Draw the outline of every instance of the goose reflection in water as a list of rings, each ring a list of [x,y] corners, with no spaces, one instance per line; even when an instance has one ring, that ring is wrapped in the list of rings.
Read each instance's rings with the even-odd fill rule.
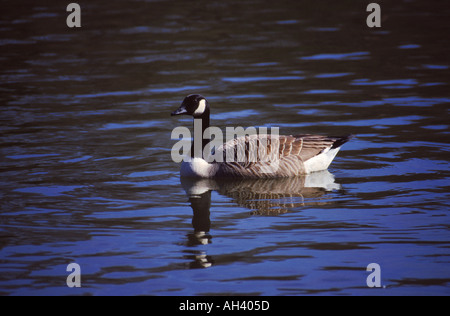
[[[181,178],[181,184],[187,195],[193,211],[192,225],[195,231],[188,235],[188,246],[206,245],[211,243],[212,237],[209,233],[211,225],[210,217],[211,199],[211,192],[216,190],[219,194],[229,197],[240,206],[250,209],[252,215],[277,215],[286,213],[291,209],[297,207],[328,204],[332,202],[326,195],[331,191],[340,189],[340,185],[336,183],[333,174],[326,170],[296,177],[273,179],[201,179]],[[204,268],[209,267],[213,264],[213,260],[203,252],[189,251],[189,257],[195,260],[190,264],[190,268]]]

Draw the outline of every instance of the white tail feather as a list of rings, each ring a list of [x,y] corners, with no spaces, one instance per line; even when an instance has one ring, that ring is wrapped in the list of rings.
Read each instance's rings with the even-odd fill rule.
[[[332,149],[328,148],[323,150],[319,155],[315,156],[304,162],[304,165],[306,173],[308,173],[325,170],[327,169],[335,157],[338,152],[340,148],[340,147]]]

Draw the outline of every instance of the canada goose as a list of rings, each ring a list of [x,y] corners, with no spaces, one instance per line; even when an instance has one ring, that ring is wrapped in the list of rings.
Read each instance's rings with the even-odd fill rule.
[[[202,151],[194,150],[195,138],[192,146],[191,159],[182,162],[180,174],[184,177],[207,178],[233,177],[244,178],[270,178],[289,177],[307,174],[317,171],[326,170],[336,155],[342,145],[350,139],[352,135],[336,137],[305,134],[306,135],[278,135],[276,137],[258,134],[231,139],[215,151],[223,151],[223,156],[230,148],[236,151],[240,150],[245,152],[244,160],[232,161],[227,160],[220,162],[205,159],[203,150],[210,141],[209,137],[202,136]],[[208,102],[202,95],[196,94],[186,96],[179,108],[170,115],[189,115],[196,119],[201,119],[202,127],[202,135],[206,135],[205,131],[210,125],[210,107]],[[250,159],[252,155],[249,148],[254,148],[254,144],[265,147],[261,154],[261,148],[257,148],[257,153],[262,155],[259,160]]]

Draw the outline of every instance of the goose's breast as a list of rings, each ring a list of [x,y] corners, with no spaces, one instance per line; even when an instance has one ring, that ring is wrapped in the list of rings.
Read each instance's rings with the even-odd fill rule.
[[[194,158],[189,161],[182,161],[180,173],[182,177],[187,177],[206,178],[210,178],[214,176],[215,172],[214,166],[203,159],[199,158]]]

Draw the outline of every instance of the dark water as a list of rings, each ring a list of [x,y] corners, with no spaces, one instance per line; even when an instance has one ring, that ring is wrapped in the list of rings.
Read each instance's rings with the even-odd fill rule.
[[[217,294],[294,295],[312,294],[341,295],[449,295],[450,270],[449,195],[449,140],[450,9],[446,1],[378,1],[382,9],[382,28],[370,29],[366,25],[365,1],[80,1],[82,28],[71,29],[66,26],[66,2],[10,1],[3,3],[0,24],[0,142],[0,295],[81,295],[194,295]],[[328,172],[291,180],[263,181],[180,183],[179,166],[170,160],[172,128],[179,125],[191,126],[190,119],[173,119],[169,115],[190,92],[207,96],[213,108],[212,124],[216,126],[279,126],[281,133],[357,134],[356,138],[343,147]],[[81,288],[66,287],[67,265],[73,261],[81,266]],[[380,264],[382,288],[369,288],[366,283],[368,263]]]

